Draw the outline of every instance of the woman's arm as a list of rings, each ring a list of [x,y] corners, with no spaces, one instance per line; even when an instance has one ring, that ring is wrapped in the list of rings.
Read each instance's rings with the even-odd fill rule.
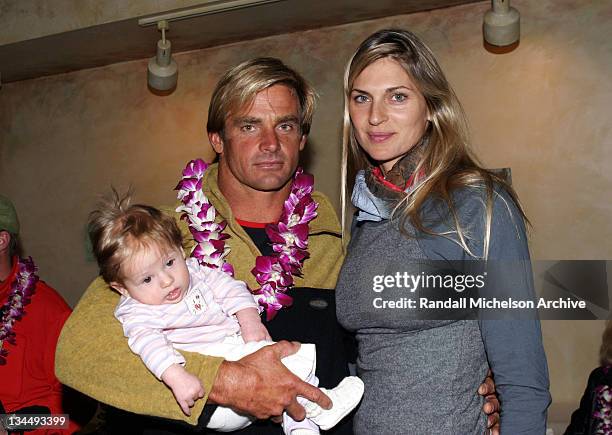
[[[546,430],[546,411],[551,401],[546,358],[543,347],[539,319],[531,318],[504,320],[479,320],[483,340],[501,404],[501,434],[543,434]],[[493,270],[493,275],[488,278],[508,289],[502,293],[517,299],[529,298],[533,299],[535,295],[532,272],[524,222],[515,204],[505,192],[494,195],[490,245],[487,262],[487,270]]]
[[[529,313],[523,313],[524,320],[517,320],[508,316],[511,320],[479,320],[482,337],[493,376],[500,403],[501,434],[541,434],[545,432],[546,422],[546,410],[550,403],[547,363],[543,348],[539,321]],[[505,192],[498,189],[494,195],[490,244],[486,266],[488,274],[487,283],[502,283],[501,293],[514,299],[533,298],[534,292],[533,281],[525,228],[522,218],[515,204]],[[485,199],[484,190],[479,188],[464,188],[453,195],[462,229],[469,235],[467,243],[473,254],[480,258],[484,255],[485,213]],[[429,259],[455,262],[459,260],[472,262],[475,258],[469,255],[457,242],[444,237],[429,237],[421,244]],[[453,227],[446,205],[435,203],[430,211],[440,216],[442,220],[433,230],[439,233],[448,231]],[[471,271],[475,265],[466,263],[465,267]]]

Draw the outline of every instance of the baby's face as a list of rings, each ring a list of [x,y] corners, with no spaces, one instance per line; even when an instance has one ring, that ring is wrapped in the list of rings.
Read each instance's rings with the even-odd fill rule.
[[[188,271],[182,250],[175,248],[169,250],[156,247],[142,247],[131,254],[121,267],[124,276],[123,283],[112,282],[111,286],[115,288],[123,295],[128,295],[139,302],[151,305],[174,304],[179,302],[183,299],[189,288],[190,280]]]

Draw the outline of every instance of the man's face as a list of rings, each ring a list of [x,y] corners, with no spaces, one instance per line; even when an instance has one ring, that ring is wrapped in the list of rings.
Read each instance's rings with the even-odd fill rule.
[[[251,105],[236,113],[230,114],[226,120],[223,137],[217,133],[208,134],[214,149],[220,156],[220,173],[226,178],[225,182],[236,182],[244,188],[259,191],[276,191],[282,189],[290,180],[298,165],[299,153],[304,147],[307,137],[300,132],[300,110],[298,98],[291,89],[283,85],[274,85],[257,93]]]

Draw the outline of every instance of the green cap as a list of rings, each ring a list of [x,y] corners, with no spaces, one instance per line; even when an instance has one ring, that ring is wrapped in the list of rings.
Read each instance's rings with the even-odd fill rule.
[[[15,235],[19,235],[19,223],[16,211],[11,201],[7,198],[1,195],[0,196],[0,231],[7,231]]]

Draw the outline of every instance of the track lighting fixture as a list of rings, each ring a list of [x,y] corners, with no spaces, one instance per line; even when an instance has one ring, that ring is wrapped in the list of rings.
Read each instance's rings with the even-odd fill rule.
[[[165,20],[161,20],[157,22],[157,28],[162,32],[162,39],[157,42],[157,55],[149,60],[147,71],[147,77],[148,85],[153,89],[159,91],[169,91],[176,87],[177,82],[178,70],[176,62],[172,59],[171,52],[171,42],[165,38],[165,33],[169,28],[169,23]]]
[[[496,47],[505,47],[518,45],[520,34],[520,13],[514,8],[510,7],[510,0],[491,0],[492,8],[485,13],[483,23],[484,42]]]

